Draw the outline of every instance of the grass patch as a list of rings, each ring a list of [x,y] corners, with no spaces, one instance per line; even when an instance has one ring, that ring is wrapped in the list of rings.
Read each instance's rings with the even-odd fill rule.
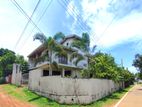
[[[12,96],[13,96],[18,99],[23,101],[31,103],[35,105],[37,105],[37,107],[85,107],[86,106],[81,105],[62,105],[57,103],[57,102],[50,100],[47,98],[40,96],[36,94],[24,87],[18,87],[13,85],[7,84],[5,85],[1,85],[1,86],[4,90],[7,93]],[[87,106],[86,107],[102,107],[110,105],[114,105],[127,91],[128,93],[128,90],[133,86],[129,87],[123,90],[119,91],[116,92],[111,95],[101,99],[89,105],[85,105]]]

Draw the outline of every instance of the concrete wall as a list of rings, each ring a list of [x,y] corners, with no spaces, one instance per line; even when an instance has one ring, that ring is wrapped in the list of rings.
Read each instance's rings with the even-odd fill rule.
[[[28,84],[29,78],[29,73],[24,73],[26,74],[22,74],[22,84]]]
[[[29,89],[30,89],[36,92],[41,95],[45,96],[51,99],[55,100],[60,103],[73,104],[75,103],[86,104],[90,103],[99,99],[106,96],[122,87],[122,84],[118,83],[114,83],[112,80],[100,79],[78,79],[66,78],[62,78],[59,76],[47,76],[43,77],[42,78],[40,69],[39,68],[38,72],[31,71],[29,77]]]
[[[20,70],[20,64],[13,64],[12,78],[12,84],[19,85],[21,85],[22,78],[22,74]]]
[[[33,90],[38,91],[40,87],[39,88],[40,84],[40,78],[42,75],[42,69],[36,69],[29,72],[29,81],[28,85],[31,90]]]

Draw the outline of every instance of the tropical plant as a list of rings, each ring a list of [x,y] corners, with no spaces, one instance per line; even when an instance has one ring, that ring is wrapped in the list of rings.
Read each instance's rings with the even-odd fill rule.
[[[90,54],[92,50],[93,52],[95,50],[96,46],[93,46],[93,48],[91,51],[90,45],[90,35],[89,37],[88,33],[82,33],[82,37],[79,39],[75,39],[73,42],[71,46],[83,51],[85,54],[85,55],[80,54],[77,52],[72,53],[71,56],[70,60],[72,61],[72,60],[76,59],[74,62],[76,66],[80,61],[84,60],[84,56],[88,57],[88,59],[89,59],[91,55]]]
[[[82,70],[82,76],[84,77],[91,78],[89,77],[96,78],[100,78],[109,79],[113,80],[117,82],[123,81],[127,84],[128,84],[132,83],[134,79],[134,75],[130,72],[128,71],[130,70],[126,69],[123,67],[118,66],[115,62],[114,58],[109,54],[104,53],[100,52],[97,52],[95,55],[91,56],[88,69]]]
[[[20,64],[21,72],[24,73],[28,73],[28,69],[29,65],[28,67],[28,62],[26,61],[22,55],[16,55],[15,63],[16,63]]]
[[[53,38],[56,42],[60,43],[64,38],[65,40],[65,35],[61,32],[59,32],[55,34]]]
[[[49,75],[52,75],[52,65],[55,65],[53,66],[58,67],[56,61],[53,61],[52,56],[53,56],[53,52],[57,53],[56,54],[55,56],[63,56],[67,57],[67,54],[63,47],[59,44],[57,42],[58,38],[59,39],[60,35],[59,36],[57,39],[57,34],[53,37],[48,37],[48,38],[43,34],[38,33],[34,35],[34,40],[36,40],[36,39],[40,41],[46,48],[47,50],[48,48],[48,55],[47,55],[49,58],[48,57],[49,61]],[[61,38],[63,38],[63,35],[61,35]],[[60,34],[62,33],[58,33]]]

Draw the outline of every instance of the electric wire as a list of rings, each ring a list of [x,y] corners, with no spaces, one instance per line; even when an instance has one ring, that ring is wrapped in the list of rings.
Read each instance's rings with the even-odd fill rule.
[[[48,4],[42,14],[38,20],[36,24],[38,25],[43,17],[50,6],[53,0],[50,0],[48,3]],[[32,35],[32,34],[36,27],[34,26],[30,33],[29,32],[29,36],[25,39],[23,43],[25,43],[21,46],[24,47],[28,40]],[[20,49],[22,49],[21,47]]]
[[[33,16],[39,5],[41,0],[38,0],[38,1],[32,13],[32,14],[29,19],[24,28],[17,41],[14,48],[15,50],[20,41],[26,30]],[[14,0],[16,4],[18,3]]]

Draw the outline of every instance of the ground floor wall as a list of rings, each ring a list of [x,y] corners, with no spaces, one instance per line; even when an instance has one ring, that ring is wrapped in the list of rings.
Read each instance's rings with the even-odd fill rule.
[[[87,104],[97,100],[106,96],[119,89],[123,87],[123,84],[121,83],[116,83],[111,80],[101,79],[79,79],[67,78],[63,78],[60,76],[48,76],[42,77],[41,74],[42,73],[40,69],[36,70],[30,71],[29,78],[29,89],[34,91],[39,94],[49,98],[56,101],[60,103],[73,104],[77,103],[82,104]]]

